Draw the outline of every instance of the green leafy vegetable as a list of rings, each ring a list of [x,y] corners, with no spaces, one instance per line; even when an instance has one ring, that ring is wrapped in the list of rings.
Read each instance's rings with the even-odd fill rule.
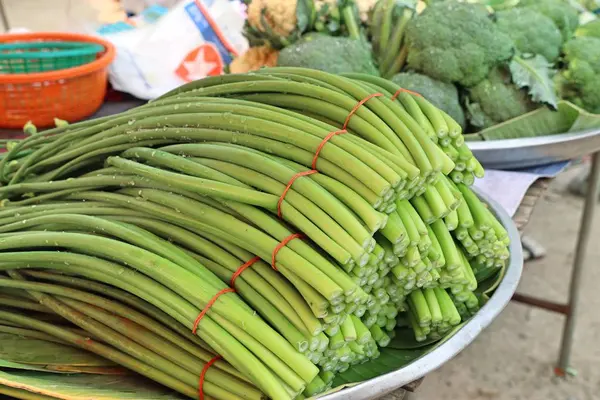
[[[566,41],[570,39],[575,31],[579,23],[579,15],[577,10],[566,1],[562,0],[521,0],[518,7],[526,7],[532,9],[541,13],[552,19],[561,32],[563,37],[563,40]]]
[[[469,87],[477,84],[486,78],[492,68],[511,57],[514,50],[512,40],[504,33],[500,31],[490,19],[484,6],[475,4],[469,4],[447,1],[430,5],[418,16],[411,21],[407,28],[406,37],[408,45],[408,66],[416,71],[445,82],[454,82]]]
[[[563,40],[561,33],[555,24],[552,19],[530,8],[514,8],[509,10],[496,12],[496,24],[498,28],[512,39],[518,52],[525,55],[540,55],[553,62],[559,55]]]
[[[560,89],[564,98],[593,113],[600,113],[600,38],[592,37],[577,37],[566,43],[564,47],[565,60],[568,64],[566,69],[562,71],[562,79],[560,82]]]
[[[534,102],[545,103],[550,105],[556,109],[558,99],[556,93],[554,83],[550,77],[551,71],[549,62],[542,55],[537,55],[533,57],[525,58],[514,56],[509,66],[514,84],[520,88],[528,88],[528,92]]]
[[[529,97],[526,92],[520,89],[512,83],[509,72],[502,68],[495,68],[486,79],[475,86],[469,89],[467,103],[467,115],[472,125],[477,127],[486,128],[511,119],[526,113],[536,107]]]
[[[279,54],[278,62],[278,66],[291,67],[302,67],[315,69],[336,74],[352,72],[367,73],[367,74],[378,75],[379,73],[372,59],[369,47],[365,42],[342,37],[332,37],[324,35],[315,34],[283,49]]]

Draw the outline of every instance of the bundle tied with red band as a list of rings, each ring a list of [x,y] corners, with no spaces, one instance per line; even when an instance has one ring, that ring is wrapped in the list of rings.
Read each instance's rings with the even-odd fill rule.
[[[118,354],[97,346],[87,348],[188,397],[289,399],[319,394],[331,387],[336,375],[377,357],[399,330],[409,330],[417,341],[432,341],[443,337],[478,310],[482,297],[475,294],[482,280],[499,274],[509,257],[507,232],[468,186],[484,172],[463,141],[460,126],[422,97],[381,78],[356,74],[345,76],[298,68],[265,68],[250,74],[212,77],[191,83],[127,113],[65,126],[34,134],[14,146],[0,162],[0,196],[4,206],[0,211],[0,255],[8,266],[16,266],[0,284],[26,293],[49,291],[61,300],[48,309],[66,319],[67,329],[36,325],[76,346],[83,341],[70,335],[83,330],[98,343],[111,342]],[[115,300],[87,299],[107,313],[73,303],[88,319],[77,318],[63,303],[75,285]],[[0,319],[25,324],[38,324],[27,317],[2,309]],[[141,328],[124,330],[118,321],[105,316],[118,313]],[[126,310],[129,306],[148,314],[144,317]],[[108,327],[89,325],[89,318],[100,321]]]

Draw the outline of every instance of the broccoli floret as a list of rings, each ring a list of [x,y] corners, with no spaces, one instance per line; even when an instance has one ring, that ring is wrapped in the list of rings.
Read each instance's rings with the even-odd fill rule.
[[[304,38],[299,42],[285,48],[280,51],[277,66],[300,67],[310,68],[336,74],[347,73],[364,73],[378,76],[378,71],[371,57],[370,47],[364,41],[341,37],[333,37],[319,34],[315,34]]]
[[[496,13],[497,21],[497,27],[512,39],[516,48],[520,53],[529,54],[538,54],[543,56],[549,61],[554,61],[559,55],[563,41],[561,32],[550,18],[530,8],[516,8]]]
[[[565,0],[521,0],[518,7],[524,7],[532,9],[541,13],[552,19],[561,32],[564,40],[565,41],[569,40],[573,35],[579,23],[579,16],[578,11]]]
[[[484,79],[495,65],[510,58],[514,51],[512,40],[505,34],[497,29],[495,25],[489,17],[485,7],[481,5],[461,3],[447,1],[440,3],[435,3],[429,6],[417,17],[410,22],[407,28],[408,64],[411,69],[425,74],[441,81],[458,83],[467,87],[475,85]]]
[[[593,113],[600,113],[600,38],[592,37],[578,37],[567,42],[563,49],[568,66],[562,73],[563,81],[562,93],[565,98]]]
[[[491,71],[488,77],[477,85],[469,89],[469,97],[467,101],[467,112],[470,123],[474,126],[480,128],[486,128],[516,117],[537,108],[525,91],[518,88],[511,81],[509,72],[503,68],[496,68]]]
[[[451,83],[447,83],[436,80],[428,76],[416,73],[402,73],[394,75],[391,80],[402,87],[416,92],[422,95],[434,105],[444,111],[463,127],[465,126],[465,117],[459,99],[458,91],[455,85]]]

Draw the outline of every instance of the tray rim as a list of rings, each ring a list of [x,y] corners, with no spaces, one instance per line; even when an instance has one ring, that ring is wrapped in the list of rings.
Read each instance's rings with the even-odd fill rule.
[[[574,159],[600,151],[600,128],[529,138],[521,138],[498,140],[466,141],[468,146],[484,167],[494,169],[515,169],[540,166],[563,161]]]

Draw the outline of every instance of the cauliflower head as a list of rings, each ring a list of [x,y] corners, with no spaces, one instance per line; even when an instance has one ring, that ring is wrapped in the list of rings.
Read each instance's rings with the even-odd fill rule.
[[[449,115],[464,128],[465,126],[465,116],[459,100],[458,90],[454,84],[442,82],[434,79],[428,76],[416,73],[409,72],[407,73],[399,73],[392,77],[392,81],[402,87],[416,92],[420,94],[438,108],[444,111]]]
[[[237,57],[229,64],[229,73],[244,73],[257,70],[263,67],[272,67],[277,65],[278,51],[266,45],[255,47],[249,48],[247,52]]]
[[[297,26],[297,18],[296,14],[297,0],[291,0],[287,1],[281,0],[253,0],[248,4],[247,11],[247,21],[248,25],[257,30],[265,33],[270,30],[277,35],[284,37],[290,36],[295,33]]]
[[[512,39],[517,50],[521,53],[539,54],[545,57],[548,61],[552,62],[559,56],[563,40],[561,32],[555,24],[552,19],[538,12],[531,8],[514,8],[505,11],[501,11],[496,13],[497,20],[496,24],[499,30],[503,32]]]
[[[561,32],[564,41],[570,40],[579,24],[579,14],[577,10],[569,4],[568,0],[521,0],[518,7],[524,7],[532,9],[541,13],[552,19]]]
[[[513,85],[510,78],[510,73],[503,68],[495,68],[490,73],[488,77],[475,86],[469,89],[467,104],[467,112],[471,125],[480,128],[486,128],[516,117],[533,110],[538,107],[529,98],[526,92]]]
[[[364,41],[341,37],[333,37],[321,34],[314,34],[306,36],[300,41],[283,49],[279,54],[277,65],[281,66],[310,68],[332,73],[336,74],[347,73],[364,73],[374,75],[378,75],[378,71],[371,57],[370,47]]]
[[[247,18],[244,28],[244,33],[252,46],[258,46],[266,44],[275,49],[281,49],[299,40],[304,34],[312,32],[322,32],[334,36],[348,36],[358,39],[362,36],[361,27],[361,19],[367,20],[369,11],[375,4],[377,0],[246,0],[248,4],[247,11]]]
[[[489,17],[485,6],[447,1],[432,4],[408,24],[406,35],[408,50],[408,66],[414,70],[445,82],[453,82],[467,87],[474,86],[485,78],[493,67],[511,57],[514,51],[513,42],[509,37],[498,29]]]
[[[567,69],[563,71],[563,96],[567,99],[587,110],[593,113],[600,113],[600,38],[592,37],[578,37],[567,42],[564,47],[565,60],[569,63]]]
[[[369,15],[370,11],[374,8],[376,4],[379,0],[355,0],[355,2],[357,6],[360,19],[362,23],[367,23],[369,19]]]

